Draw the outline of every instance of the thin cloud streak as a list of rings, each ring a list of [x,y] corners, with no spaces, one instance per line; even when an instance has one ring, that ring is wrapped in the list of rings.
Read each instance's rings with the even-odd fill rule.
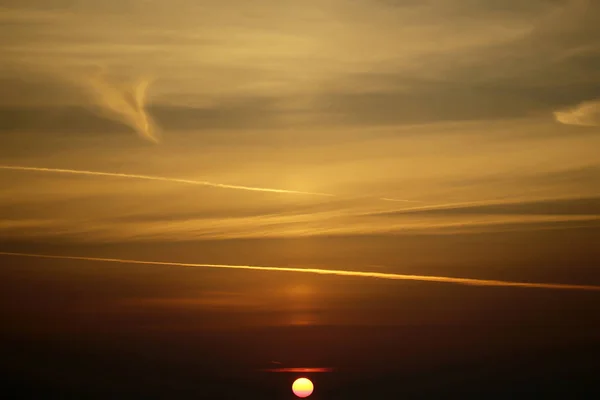
[[[186,263],[134,260],[124,259],[89,257],[54,255],[7,252],[0,252],[0,255],[22,257],[53,259],[88,261],[128,264],[155,265],[163,266],[205,268],[262,271],[307,273],[321,275],[330,275],[395,280],[403,280],[429,282],[449,283],[473,286],[512,287],[569,290],[600,291],[600,286],[593,285],[560,284],[493,280],[437,276],[398,274],[327,269],[282,267],[212,264]]]
[[[7,165],[0,165],[0,169],[16,171],[44,172],[51,173],[57,173],[81,175],[113,177],[135,179],[159,181],[192,185],[208,186],[212,187],[228,189],[252,191],[288,194],[294,194],[318,196],[329,197],[341,197],[337,195],[328,193],[298,191],[281,189],[254,187],[224,184],[206,181],[201,181],[185,179],[156,176],[135,174],[118,173],[95,171],[68,169]],[[408,200],[384,198],[377,199],[382,201],[403,202],[411,202],[421,203],[421,201],[415,200]]]
[[[0,165],[0,169],[6,170],[57,173],[93,176],[99,176],[123,178],[146,180],[159,181],[194,185],[207,186],[219,188],[263,192],[290,194],[298,194],[320,196],[327,196],[332,197],[332,194],[309,192],[297,191],[280,189],[253,187],[237,185],[231,185],[211,182],[155,176],[132,174],[92,171],[68,169],[50,168],[32,167],[20,166]]]
[[[394,202],[398,202],[415,203],[422,203],[422,201],[416,200],[399,199],[391,198],[380,198],[379,200],[383,201]]]
[[[365,214],[371,216],[377,216],[386,217],[403,215],[408,214],[436,214],[440,215],[445,214],[516,215],[579,215],[592,217],[600,215],[600,198],[596,196],[584,197],[543,198],[537,199],[500,201],[496,200],[474,202],[452,203],[436,205],[416,207],[408,207],[389,211]]]
[[[259,370],[262,372],[279,373],[327,373],[335,371],[333,368],[325,367],[313,367],[311,368],[283,368],[263,369]]]

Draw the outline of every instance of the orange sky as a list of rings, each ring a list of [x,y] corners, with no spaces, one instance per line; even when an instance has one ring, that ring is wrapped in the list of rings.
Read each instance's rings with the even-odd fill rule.
[[[0,23],[0,44],[3,61],[0,77],[0,251],[179,263],[275,266],[556,284],[599,285],[597,234],[600,227],[599,100],[598,6],[591,0],[489,2],[449,0],[410,2],[376,0],[244,1],[95,1],[29,0],[21,4],[0,4]],[[344,319],[334,313],[322,318],[316,300],[321,295],[332,304],[374,294],[362,280],[338,291],[322,285],[337,277],[295,277],[275,272],[224,271],[215,285],[185,294],[167,284],[165,297],[142,292],[112,299],[132,307],[222,307],[249,313],[275,310],[283,297],[314,298],[293,318],[265,317],[261,323],[317,324]],[[278,292],[271,297],[247,286],[248,279],[268,279]],[[122,272],[107,269],[123,279],[139,269],[128,264]],[[419,282],[418,287],[426,294],[438,283]],[[75,272],[68,268],[56,273],[65,280]],[[137,279],[151,286],[158,283],[143,274]],[[209,271],[194,271],[195,279],[212,276]],[[20,260],[25,265],[41,265],[46,261]],[[409,283],[392,282],[393,287],[412,287]],[[165,274],[178,276],[179,268]]]
[[[292,380],[306,374],[316,384],[312,399],[473,398],[523,398],[600,398],[581,391],[597,390],[600,320],[600,1],[591,0],[0,0],[0,347],[3,388],[24,398],[290,399]]]

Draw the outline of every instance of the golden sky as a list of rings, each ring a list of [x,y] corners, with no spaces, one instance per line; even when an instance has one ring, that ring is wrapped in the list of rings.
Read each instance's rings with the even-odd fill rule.
[[[363,1],[251,2],[139,1],[116,2],[66,1],[28,1],[2,8],[2,54],[1,164],[151,175],[226,184],[336,194],[335,198],[304,195],[275,195],[159,182],[1,170],[3,190],[0,206],[7,211],[0,228],[8,236],[60,235],[93,240],[178,240],[221,237],[285,236],[452,229],[501,229],[502,224],[592,221],[598,219],[598,127],[598,85],[595,4],[590,1],[509,1],[500,6],[485,2],[432,1],[426,2]],[[467,219],[459,212],[389,213],[394,209],[426,207],[467,202],[543,203],[559,199],[569,211],[535,212],[536,205],[515,214],[509,205],[490,213],[471,207]],[[587,209],[567,203],[572,199],[589,198]],[[387,219],[363,216],[383,211]],[[161,140],[155,147],[142,139]],[[391,202],[379,198],[414,201]]]
[[[421,1],[370,0],[248,1],[138,0],[106,1],[28,0],[0,2],[0,187],[0,238],[11,241],[56,241],[74,243],[145,243],[260,238],[407,236],[597,229],[600,224],[600,161],[599,7],[593,0]]]
[[[316,396],[327,396],[324,386],[343,398],[393,398],[426,397],[428,388],[449,397],[443,382],[453,381],[464,390],[481,385],[499,389],[510,372],[534,386],[568,382],[587,367],[596,390],[600,309],[600,0],[0,0],[0,321],[5,369],[20,392],[28,388],[64,387],[77,398],[112,398],[147,391],[149,397],[245,398],[244,387],[276,389],[277,378],[291,396],[286,373],[257,379],[248,372],[267,369],[330,368],[336,372],[315,378]],[[398,396],[368,394],[388,378]],[[480,383],[483,359],[499,384]],[[551,372],[552,361],[569,373]],[[235,369],[243,379],[230,378]],[[283,397],[258,394],[259,399]]]

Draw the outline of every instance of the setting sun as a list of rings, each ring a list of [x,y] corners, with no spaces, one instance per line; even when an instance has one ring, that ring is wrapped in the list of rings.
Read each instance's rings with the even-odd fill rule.
[[[313,393],[314,387],[313,383],[309,379],[305,378],[300,378],[295,380],[292,386],[292,390],[295,395],[300,398],[304,398],[308,397]]]
[[[325,400],[429,398],[597,398],[600,345],[600,0],[0,0],[0,367],[3,391],[21,393],[23,398],[128,398]]]

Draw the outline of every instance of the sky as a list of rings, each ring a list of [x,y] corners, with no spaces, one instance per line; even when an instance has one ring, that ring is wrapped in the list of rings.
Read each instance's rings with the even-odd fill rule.
[[[407,337],[418,350],[444,345],[433,339],[418,341],[444,326],[449,347],[492,340],[493,354],[505,353],[510,343],[496,332],[456,334],[457,327],[503,325],[517,336],[526,349],[538,343],[540,326],[552,332],[549,347],[566,345],[597,346],[600,276],[600,157],[600,3],[593,0],[305,0],[170,0],[0,0],[0,264],[2,312],[8,344],[47,337],[63,341],[89,331],[89,340],[122,335],[151,342],[143,352],[155,354],[158,340],[214,334],[216,349],[211,362],[232,356],[224,342],[265,350],[233,362],[240,370],[275,359],[289,367],[331,367],[355,364],[343,354],[385,327],[395,333],[381,340],[392,355],[400,356],[392,337],[402,329],[437,326],[424,335],[411,330]],[[314,351],[290,351],[268,344],[283,329],[283,341],[301,341],[305,331]],[[382,367],[388,362],[380,350],[357,351],[357,361]],[[348,346],[327,347],[328,336],[348,334]],[[268,333],[222,339],[244,328]],[[425,359],[437,366],[445,359],[414,354],[410,363]],[[32,372],[25,367],[10,372],[24,380]],[[94,341],[80,347],[105,350]]]

